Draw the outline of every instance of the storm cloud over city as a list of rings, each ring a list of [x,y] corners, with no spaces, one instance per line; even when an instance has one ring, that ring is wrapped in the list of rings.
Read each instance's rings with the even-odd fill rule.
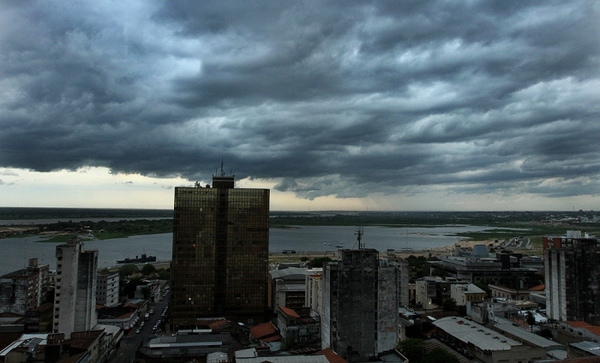
[[[384,210],[547,209],[594,208],[600,187],[600,3],[594,1],[291,1],[131,1],[0,2],[0,192],[8,205],[114,206],[172,208],[172,186],[209,181],[222,159],[241,184],[273,188],[272,209],[380,209]],[[93,190],[103,197],[94,201]]]

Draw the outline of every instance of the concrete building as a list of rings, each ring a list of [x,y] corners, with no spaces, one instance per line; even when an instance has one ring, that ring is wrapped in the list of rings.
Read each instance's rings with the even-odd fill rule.
[[[56,246],[57,270],[54,304],[54,316],[53,329],[54,333],[63,333],[69,337],[73,331],[89,331],[97,325],[96,302],[96,291],[98,256],[98,250],[85,251],[83,242],[76,240],[71,240],[66,244]]]
[[[117,272],[112,273],[108,272],[99,272],[97,276],[97,280],[96,301],[98,305],[102,305],[107,307],[111,307],[115,306],[119,304],[119,285],[120,287],[119,273]]]
[[[530,295],[531,291],[528,289],[514,289],[502,286],[490,284],[489,287],[491,291],[492,298],[504,298],[514,300],[529,300]]]
[[[465,285],[469,284],[469,281],[458,280],[452,277],[443,278],[436,276],[427,276],[415,281],[415,300],[416,304],[421,306],[425,309],[433,309],[442,306],[445,299],[451,298],[451,286],[460,284]]]
[[[280,306],[277,310],[277,327],[283,339],[293,342],[296,347],[313,343],[319,342],[321,337],[320,332],[320,316],[309,308],[290,309],[286,307]]]
[[[399,302],[400,306],[408,307],[410,305],[409,290],[410,290],[409,283],[410,279],[409,272],[409,264],[407,260],[396,256],[394,251],[387,250],[387,257],[391,264],[393,264],[397,268],[399,275],[398,286]]]
[[[309,269],[305,267],[287,267],[287,268],[271,270],[269,272],[270,277],[268,289],[269,293],[269,308],[275,313],[279,306],[283,306],[294,309],[304,307],[306,303],[306,290],[307,276],[322,273],[322,269]]]
[[[250,189],[234,188],[234,176],[228,176],[221,170],[221,176],[213,176],[212,187],[202,187],[198,184],[194,187],[175,187],[173,249],[171,276],[172,282],[171,286],[172,296],[170,313],[173,324],[177,326],[193,325],[198,317],[224,316],[228,319],[250,324],[265,321],[268,310],[269,194],[269,189]]]
[[[482,257],[486,256],[482,251],[478,251],[478,253],[465,256],[445,256],[441,257],[440,261],[434,261],[428,262],[434,267],[445,271],[449,276],[472,283],[481,283],[501,285],[516,289],[527,289],[540,283],[538,275],[539,270],[521,263],[522,256],[518,254],[512,254],[504,253],[496,254],[495,257]]]
[[[458,306],[466,306],[471,303],[480,302],[484,300],[486,296],[486,292],[473,284],[452,284],[450,297],[455,300]],[[469,309],[467,309],[467,314],[469,313]]]
[[[323,288],[322,270],[317,274],[307,275],[305,285],[305,306],[310,308],[315,311],[320,315],[324,314],[323,313],[322,305],[323,299]]]
[[[341,257],[339,261],[327,263],[324,267],[323,276],[323,313],[321,317],[322,348],[331,348],[338,354],[350,362],[365,361],[381,353],[395,348],[399,336],[398,295],[398,270],[386,260],[379,261],[377,249],[359,249],[357,250],[340,250]]]
[[[47,292],[49,281],[49,265],[38,265],[38,258],[33,258],[29,260],[29,264],[27,268],[16,271],[0,276],[0,313],[7,312],[23,315],[27,312],[34,310],[46,302]]]
[[[593,325],[600,325],[600,241],[593,236],[582,235],[580,231],[567,231],[566,236],[552,237],[544,237],[543,242],[544,256],[546,263],[545,267],[546,291],[546,306],[548,318],[560,321],[567,321],[581,320]]]

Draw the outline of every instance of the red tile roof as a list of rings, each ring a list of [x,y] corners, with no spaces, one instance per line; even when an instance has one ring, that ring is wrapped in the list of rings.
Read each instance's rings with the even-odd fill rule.
[[[278,333],[275,327],[272,323],[268,322],[267,323],[263,323],[258,325],[251,328],[250,331],[251,336],[255,339],[261,339],[263,338]]]
[[[575,328],[590,327],[591,325],[583,321],[567,321],[566,323],[570,326]]]
[[[585,329],[593,333],[594,335],[599,336],[600,336],[600,326],[588,326],[590,327],[585,327]]]
[[[293,309],[285,307],[286,306],[279,306],[279,309],[285,314],[291,317],[297,318],[301,318],[300,317]]]
[[[327,349],[320,351],[318,354],[324,355],[329,362],[332,363],[348,363],[345,359],[335,353],[331,348],[327,348]]]
[[[528,290],[530,291],[544,291],[545,289],[545,284],[540,284],[542,285],[538,285],[533,287]]]

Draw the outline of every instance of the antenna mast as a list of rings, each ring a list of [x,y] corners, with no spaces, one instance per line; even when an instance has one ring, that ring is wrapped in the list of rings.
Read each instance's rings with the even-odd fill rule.
[[[363,233],[364,227],[362,226],[358,226],[355,233],[353,233],[357,236],[358,248],[358,249],[362,249],[364,248],[364,244],[360,241],[362,241],[362,237],[364,233],[364,231]]]

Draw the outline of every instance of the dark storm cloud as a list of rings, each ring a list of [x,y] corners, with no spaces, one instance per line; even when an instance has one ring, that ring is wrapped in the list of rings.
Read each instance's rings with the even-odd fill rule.
[[[438,185],[460,193],[533,193],[555,197],[598,193],[600,116],[600,21],[600,6],[594,1],[487,1],[457,2],[439,1],[385,2],[207,2],[177,1],[126,3],[13,2],[0,4],[0,166],[46,171],[104,165],[114,172],[134,172],[161,177],[180,175],[191,180],[207,180],[223,156],[238,178],[282,178],[276,187],[310,199],[320,196],[359,197],[372,193],[410,193]]]

